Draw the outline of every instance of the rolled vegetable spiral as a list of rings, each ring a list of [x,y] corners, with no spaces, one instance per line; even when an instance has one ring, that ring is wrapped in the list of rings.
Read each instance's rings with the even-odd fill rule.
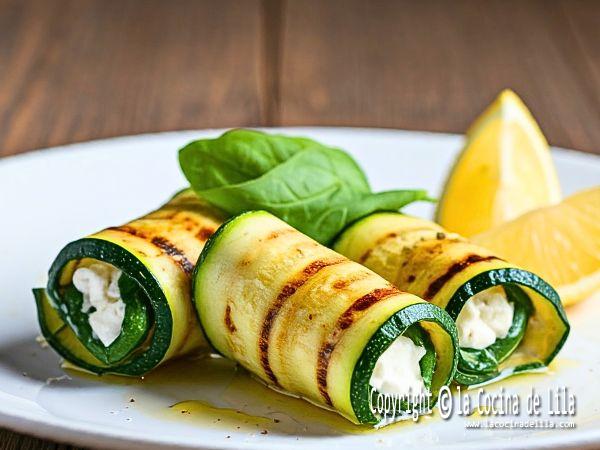
[[[267,212],[255,211],[237,216],[219,228],[206,245],[196,266],[193,284],[193,296],[202,327],[213,347],[222,355],[238,362],[269,386],[293,395],[302,397],[319,406],[334,410],[355,423],[378,423],[383,419],[373,411],[373,372],[380,358],[399,339],[407,339],[401,343],[419,351],[420,359],[407,361],[415,366],[434,403],[440,388],[451,380],[457,359],[456,332],[453,322],[443,310],[395,287],[368,269],[319,244]],[[392,373],[391,381],[400,383],[400,374]]]
[[[539,370],[547,366],[560,350],[568,335],[569,325],[559,297],[553,288],[539,277],[495,256],[489,251],[471,243],[458,235],[449,233],[433,222],[397,213],[375,213],[348,227],[339,237],[333,247],[336,251],[368,267],[398,287],[421,297],[445,309],[457,321],[461,348],[455,380],[461,384],[470,385],[487,383],[519,372]]]
[[[165,361],[190,352],[209,348],[198,325],[191,298],[191,276],[196,261],[206,241],[225,218],[221,212],[205,204],[189,189],[176,195],[161,208],[145,216],[121,226],[109,228],[66,245],[52,264],[46,289],[34,289],[42,334],[50,345],[69,362],[85,370],[99,374],[107,372],[126,375],[142,375]]]

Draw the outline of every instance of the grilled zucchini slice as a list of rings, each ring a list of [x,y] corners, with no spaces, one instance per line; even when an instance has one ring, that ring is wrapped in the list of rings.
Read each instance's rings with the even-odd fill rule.
[[[207,239],[225,219],[225,215],[202,201],[190,190],[184,190],[176,195],[160,209],[122,226],[108,228],[85,238],[70,243],[59,253],[49,271],[49,279],[46,289],[34,289],[40,326],[43,335],[50,345],[69,362],[85,370],[99,374],[107,372],[135,376],[142,375],[167,360],[194,351],[207,350],[208,346],[198,326],[191,298],[191,277],[194,265]],[[121,332],[111,344],[106,346],[98,339],[89,323],[90,312],[82,309],[82,295],[73,285],[73,274],[77,268],[95,262],[106,263],[122,272],[118,282],[125,309]]]
[[[493,382],[516,373],[544,369],[554,358],[565,342],[569,332],[569,324],[558,294],[552,287],[537,275],[519,268],[497,257],[487,250],[471,243],[458,235],[449,233],[433,222],[397,213],[374,213],[349,226],[337,239],[333,246],[336,251],[368,267],[401,289],[419,296],[443,308],[456,320],[467,301],[476,294],[497,286],[502,286],[508,299],[514,306],[513,322],[506,338],[497,340],[494,344],[482,350],[463,348],[454,380],[463,385],[479,385]]]
[[[269,386],[289,394],[302,397],[319,406],[334,410],[355,423],[378,424],[382,419],[371,407],[374,393],[369,384],[375,364],[384,351],[401,335],[426,348],[426,354],[420,361],[422,378],[432,394],[432,406],[441,387],[451,381],[457,360],[456,330],[452,320],[443,310],[411,294],[403,293],[370,270],[321,245],[267,212],[254,211],[239,215],[222,225],[210,239],[203,250],[195,270],[193,282],[193,298],[203,330],[215,349],[222,355],[236,361]]]

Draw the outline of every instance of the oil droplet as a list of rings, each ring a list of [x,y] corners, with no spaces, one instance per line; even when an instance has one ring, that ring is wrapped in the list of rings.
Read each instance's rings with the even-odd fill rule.
[[[176,420],[205,427],[224,429],[234,433],[277,434],[312,436],[329,436],[351,434],[382,433],[396,430],[401,427],[414,425],[413,420],[405,420],[376,429],[369,425],[357,425],[335,412],[318,407],[303,399],[283,394],[268,387],[235,363],[224,358],[204,356],[179,359],[160,366],[142,378],[107,375],[98,376],[68,368],[69,373],[97,382],[120,385],[124,388],[123,403],[147,415],[168,420]],[[418,421],[431,419],[422,416]]]
[[[187,420],[197,422],[204,425],[208,423],[213,427],[227,429],[236,429],[243,432],[254,432],[258,429],[265,430],[278,423],[278,419],[270,419],[265,417],[250,415],[236,409],[216,407],[203,401],[192,400],[179,402],[169,407],[167,415],[172,415],[174,419]]]
[[[552,361],[549,366],[549,374],[553,375],[560,371],[565,369],[576,368],[582,365],[582,361],[570,358],[559,356]]]

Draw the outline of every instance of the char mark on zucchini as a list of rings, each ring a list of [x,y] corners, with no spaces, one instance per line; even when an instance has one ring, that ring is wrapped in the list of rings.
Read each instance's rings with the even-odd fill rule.
[[[378,238],[374,243],[371,248],[364,252],[356,261],[363,264],[368,260],[372,253],[374,249],[384,244],[389,240],[397,238],[400,234],[399,232],[393,231]],[[418,229],[413,229],[409,231],[418,231],[422,229],[420,228]]]
[[[287,229],[276,230],[271,232],[265,239],[267,241],[271,240],[276,239],[287,234],[289,234],[294,231],[294,230],[286,228]]]
[[[174,246],[169,240],[162,236],[156,236],[150,237],[150,235],[142,230],[133,227],[129,225],[124,225],[117,227],[113,227],[107,228],[107,230],[118,231],[126,233],[149,242],[153,245],[159,248],[162,252],[171,257],[177,264],[184,271],[186,275],[191,275],[194,270],[194,265],[187,257],[183,251]]]
[[[376,289],[359,298],[350,305],[342,314],[338,319],[334,329],[319,351],[316,374],[318,389],[326,404],[331,407],[334,406],[328,392],[327,379],[328,369],[331,356],[345,329],[349,328],[354,322],[356,318],[356,313],[363,311],[382,300],[394,295],[401,293],[396,287],[389,285],[389,287]]]
[[[171,243],[165,238],[161,236],[155,236],[151,237],[147,232],[129,225],[124,225],[122,226],[110,227],[106,230],[118,231],[143,239],[151,243],[157,247],[164,253],[172,258],[182,269],[189,277],[193,271],[194,265],[186,256],[184,252]],[[212,228],[204,227],[200,231],[196,236],[200,241],[206,241],[214,231]],[[207,237],[201,237],[207,235]]]
[[[319,260],[313,261],[309,264],[293,279],[284,285],[282,289],[269,309],[263,322],[259,339],[259,351],[261,364],[265,373],[269,378],[273,384],[278,385],[278,381],[276,375],[274,374],[270,365],[268,353],[271,329],[278,314],[287,299],[292,296],[295,292],[311,278],[324,268],[342,263],[348,261],[346,258],[337,258],[330,260]]]
[[[122,232],[139,238],[147,241],[159,248],[164,253],[173,259],[181,268],[188,277],[193,272],[194,266],[184,253],[165,238],[161,236],[154,236],[152,237],[144,231],[128,225],[106,228],[109,230]]]
[[[468,386],[488,384],[518,373],[534,371],[549,364],[563,345],[569,331],[569,325],[557,293],[540,277],[517,267],[456,234],[448,232],[433,222],[393,212],[383,212],[370,215],[345,230],[336,241],[333,249],[358,262],[368,249],[373,249],[364,265],[399,287],[445,309],[456,322],[463,341],[459,346],[459,360],[454,378],[457,383]],[[392,233],[398,233],[398,239],[383,239]],[[483,318],[483,310],[489,310],[490,314]]]
[[[379,358],[396,339],[403,335],[416,345],[425,348],[426,356],[410,355],[410,363],[416,363],[423,382],[435,401],[441,387],[450,381],[455,371],[458,352],[456,327],[448,313],[414,295],[402,292],[372,271],[347,259],[297,231],[276,240],[265,240],[270,233],[286,228],[280,219],[264,211],[250,211],[234,217],[219,228],[204,247],[195,270],[193,284],[194,303],[205,335],[219,353],[237,362],[270,387],[308,400],[319,406],[334,410],[356,424],[379,424],[383,418],[369,409],[369,400],[372,396],[371,379]],[[238,332],[232,335],[223,319],[228,303]],[[412,385],[412,379],[398,380],[399,391]],[[422,330],[415,325],[423,321],[431,322]],[[276,376],[268,376],[269,370]]]
[[[120,226],[110,227],[106,230],[117,231],[131,235],[137,237],[141,239],[148,240],[148,235],[141,230],[129,225],[124,225]]]
[[[205,243],[194,236],[202,227],[215,229],[225,216],[218,211],[205,207],[203,201],[187,189],[179,193],[161,208],[121,226],[110,227],[67,244],[56,257],[49,270],[49,280],[45,289],[34,289],[41,330],[51,346],[69,362],[93,373],[113,373],[131,376],[143,375],[165,361],[191,352],[208,351],[208,344],[197,325],[197,319],[189,299],[191,263]],[[85,292],[76,286],[73,280],[76,271],[82,268],[90,270],[105,294],[101,304],[117,299],[125,303],[124,316],[121,322],[107,314],[107,321],[92,321],[92,316],[97,310],[82,310]],[[110,344],[97,338],[95,328],[98,324],[120,334]],[[107,270],[92,271],[91,266],[103,267]]]
[[[377,240],[374,246],[367,250],[364,254],[360,256],[358,262],[362,264],[363,263],[369,258],[372,252],[375,247],[390,239],[394,239],[399,235],[395,232],[390,232]]]
[[[170,242],[165,238],[160,236],[156,236],[152,238],[151,243],[155,245],[161,249],[166,254],[172,258],[182,269],[187,275],[191,275],[194,269],[194,264],[189,261],[183,251],[179,249]]]
[[[342,290],[346,289],[356,282],[364,279],[369,277],[370,275],[369,271],[364,270],[354,275],[347,278],[342,279],[338,280],[333,283],[333,288],[337,290]]]
[[[199,240],[204,241],[208,240],[212,234],[216,231],[214,228],[206,227],[202,227],[196,234],[196,236]]]
[[[446,272],[435,279],[430,283],[425,293],[423,298],[427,300],[431,300],[452,277],[466,268],[473,263],[491,261],[496,260],[500,260],[500,258],[493,256],[483,256],[475,254],[470,254],[461,260],[454,263],[448,268]]]
[[[226,307],[224,319],[225,324],[230,333],[233,333],[237,331],[237,329],[234,324],[231,317],[231,306],[228,304]]]

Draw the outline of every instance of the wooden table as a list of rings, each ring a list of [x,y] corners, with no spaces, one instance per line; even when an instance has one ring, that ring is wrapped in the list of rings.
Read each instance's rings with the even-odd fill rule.
[[[346,125],[461,132],[504,86],[514,88],[530,107],[552,144],[600,154],[600,2],[591,0],[537,1],[509,0],[481,1],[366,1],[187,0],[0,0],[0,157],[38,148],[111,136],[177,129],[269,125]],[[55,445],[5,431],[0,431],[0,449],[51,448]]]

